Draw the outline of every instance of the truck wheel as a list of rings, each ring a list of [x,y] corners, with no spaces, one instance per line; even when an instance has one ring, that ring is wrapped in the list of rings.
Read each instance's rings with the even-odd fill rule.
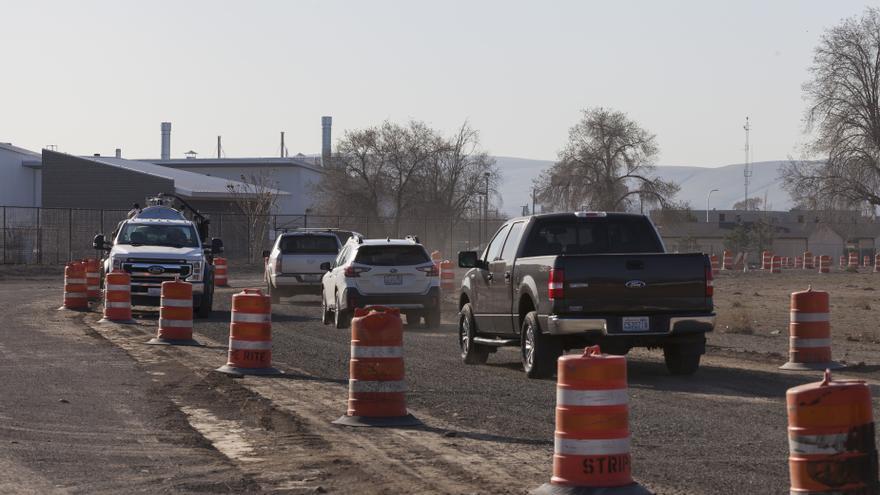
[[[406,328],[417,328],[421,322],[422,314],[421,312],[409,311],[404,313],[406,320]]]
[[[273,289],[273,288],[270,282],[267,282],[267,292],[270,297],[272,305],[273,304],[281,303],[280,302],[280,296],[277,292],[277,290]]]
[[[551,336],[542,333],[538,324],[536,311],[531,311],[525,317],[521,331],[521,356],[524,370],[528,378],[544,378],[551,377],[556,370],[557,360],[562,353],[562,347],[560,342]]]
[[[322,294],[322,299],[321,310],[322,316],[321,321],[323,325],[329,325],[333,320],[333,314],[329,309],[327,305],[326,300]]]
[[[441,312],[439,308],[437,308],[428,311],[425,315],[425,323],[427,328],[432,328],[434,329],[439,328],[441,321]]]
[[[701,358],[701,354],[696,352],[691,352],[690,346],[669,345],[664,348],[664,358],[667,369],[673,375],[693,375],[699,368]]]
[[[339,329],[343,329],[348,328],[351,324],[352,315],[350,310],[342,310],[338,298],[336,302],[336,307],[334,313],[334,318],[335,328]]]
[[[204,294],[201,299],[200,304],[196,310],[196,316],[202,319],[210,317],[212,313],[213,299],[213,288],[212,290]]]
[[[459,340],[461,352],[461,358],[465,364],[482,364],[486,363],[490,351],[486,346],[474,343],[473,339],[476,337],[476,325],[473,316],[471,305],[468,303],[463,306],[460,312],[459,321]]]

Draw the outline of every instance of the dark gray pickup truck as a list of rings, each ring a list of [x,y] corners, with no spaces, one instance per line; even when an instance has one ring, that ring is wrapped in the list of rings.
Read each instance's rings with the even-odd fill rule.
[[[604,352],[623,355],[634,347],[662,348],[668,370],[673,374],[690,375],[698,369],[701,355],[705,352],[705,334],[714,328],[712,271],[708,256],[699,253],[667,254],[658,233],[648,218],[637,214],[594,212],[577,212],[541,215],[512,219],[499,229],[482,254],[472,251],[459,252],[459,267],[470,268],[464,277],[459,298],[459,340],[463,362],[482,365],[499,346],[520,346],[524,371],[532,378],[552,376],[556,368],[556,360],[565,350],[598,344]]]

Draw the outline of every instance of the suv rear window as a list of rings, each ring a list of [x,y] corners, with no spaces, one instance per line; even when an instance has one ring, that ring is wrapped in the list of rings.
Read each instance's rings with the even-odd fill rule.
[[[280,250],[282,254],[316,253],[329,254],[335,254],[339,251],[336,237],[332,235],[295,235],[283,237],[280,242]]]
[[[355,263],[374,266],[389,266],[416,265],[430,262],[430,258],[422,246],[398,246],[391,245],[387,246],[364,246],[360,247],[354,260]]]
[[[587,254],[643,253],[662,253],[662,246],[653,229],[647,219],[641,217],[631,218],[610,217],[602,219],[590,218],[592,219],[550,220],[539,223],[532,229],[525,247],[524,256],[533,256]]]

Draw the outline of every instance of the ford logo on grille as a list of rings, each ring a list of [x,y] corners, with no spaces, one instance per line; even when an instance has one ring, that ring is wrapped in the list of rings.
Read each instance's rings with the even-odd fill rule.
[[[157,275],[161,274],[165,272],[165,268],[161,266],[151,266],[147,268],[147,270],[150,274]]]
[[[647,284],[643,281],[639,280],[630,280],[625,283],[625,287],[628,288],[642,288],[646,287]]]

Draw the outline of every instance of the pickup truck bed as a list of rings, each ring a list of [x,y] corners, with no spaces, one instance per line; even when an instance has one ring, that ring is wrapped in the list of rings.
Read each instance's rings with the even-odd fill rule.
[[[513,345],[521,347],[524,367],[529,376],[548,376],[555,370],[555,359],[565,350],[598,344],[605,352],[624,354],[634,347],[662,348],[670,371],[676,374],[690,374],[696,371],[705,348],[705,334],[714,328],[712,276],[707,256],[699,253],[667,254],[650,220],[640,215],[613,213],[592,215],[567,213],[536,216],[511,220],[501,228],[482,255],[472,252],[460,253],[460,265],[472,268],[464,278],[460,298],[461,319],[469,319],[469,325],[460,324],[460,341],[465,362],[481,362],[499,346]]]

